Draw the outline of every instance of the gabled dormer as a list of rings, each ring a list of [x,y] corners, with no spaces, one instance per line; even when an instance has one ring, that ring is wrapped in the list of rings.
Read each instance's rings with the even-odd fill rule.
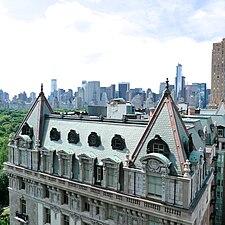
[[[23,162],[29,162],[26,166],[35,170],[40,170],[40,156],[41,158],[40,149],[41,145],[42,147],[42,142],[45,116],[54,113],[46,98],[43,92],[43,86],[41,86],[41,91],[38,97],[28,112],[26,116],[21,124],[14,137],[10,139],[10,144],[12,148],[9,148],[9,156],[15,155],[16,160],[14,160],[19,162],[23,157]],[[22,150],[22,146],[15,144],[19,142],[24,143],[24,139],[29,140],[29,154]],[[13,157],[10,157],[10,161],[11,159]]]
[[[25,134],[30,136],[32,139],[33,143],[35,143],[37,139],[38,140],[41,146],[43,130],[44,120],[45,115],[53,114],[53,110],[50,105],[44,94],[43,89],[43,85],[41,85],[41,90],[38,97],[37,98],[31,107],[27,114],[16,133],[16,136]]]
[[[170,169],[173,174],[182,175],[184,174],[184,164],[189,155],[189,151],[193,151],[194,147],[193,145],[191,150],[189,145],[190,139],[187,131],[183,121],[173,100],[170,94],[168,80],[167,81],[167,85],[163,95],[148,124],[134,152],[131,157],[130,165],[137,168],[141,168],[141,159],[146,156],[146,154],[154,153],[158,153],[162,155],[168,159],[171,163],[171,169]]]

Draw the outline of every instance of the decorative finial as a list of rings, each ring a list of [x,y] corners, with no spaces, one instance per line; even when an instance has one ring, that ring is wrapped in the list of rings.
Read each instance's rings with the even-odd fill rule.
[[[169,90],[169,81],[167,77],[166,80],[166,89]]]
[[[190,177],[190,164],[191,164],[189,160],[187,158],[186,161],[184,164],[184,173],[183,177],[188,178]]]
[[[166,84],[165,88],[164,95],[167,96],[170,94],[169,85],[169,81],[167,77],[166,80]]]
[[[43,92],[43,83],[41,83],[41,92]]]

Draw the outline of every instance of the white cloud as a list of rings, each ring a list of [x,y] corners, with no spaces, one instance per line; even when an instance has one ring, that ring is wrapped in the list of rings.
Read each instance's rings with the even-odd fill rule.
[[[123,81],[130,81],[132,88],[136,87],[151,88],[156,92],[158,92],[160,82],[164,81],[168,76],[170,83],[174,83],[176,66],[179,61],[183,66],[183,74],[188,82],[206,82],[210,87],[211,50],[213,41],[221,41],[222,33],[216,24],[224,24],[224,4],[220,2],[220,7],[216,9],[216,5],[211,9],[208,4],[203,7],[197,7],[193,5],[193,1],[155,1],[144,1],[132,0],[131,11],[120,8],[110,13],[99,9],[105,1],[98,1],[94,8],[88,5],[84,5],[76,1],[62,1],[49,5],[43,16],[29,21],[16,19],[8,14],[8,9],[4,8],[0,0],[0,24],[1,34],[0,38],[1,84],[0,88],[12,94],[16,94],[24,90],[28,93],[32,91],[38,92],[43,81],[46,95],[50,92],[50,81],[53,77],[58,79],[58,87],[66,89],[71,88],[75,90],[77,86],[81,86],[81,80],[100,80],[102,86],[106,86]],[[127,0],[122,7],[126,7]],[[213,30],[215,26],[215,35]]]

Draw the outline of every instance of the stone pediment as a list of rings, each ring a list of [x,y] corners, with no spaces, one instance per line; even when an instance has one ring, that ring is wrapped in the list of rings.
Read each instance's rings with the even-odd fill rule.
[[[90,152],[86,152],[88,153],[83,153],[79,155],[78,154],[78,158],[87,159],[93,159],[97,157],[94,153]]]
[[[115,156],[113,156],[108,158],[102,159],[102,160],[103,163],[107,163],[116,164],[123,162],[122,161],[119,157]]]
[[[150,153],[140,159],[141,162],[143,166],[144,170],[148,171],[147,172],[161,173],[163,168],[164,172],[166,169],[168,173],[169,171],[169,169],[172,163],[170,161],[167,157],[159,153]]]
[[[32,141],[30,137],[31,136],[25,135],[19,135],[15,137],[15,139],[17,142],[18,147],[26,148],[30,148]]]

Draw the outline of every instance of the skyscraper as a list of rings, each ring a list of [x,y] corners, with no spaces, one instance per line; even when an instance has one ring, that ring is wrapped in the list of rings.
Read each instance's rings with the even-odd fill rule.
[[[175,87],[175,92],[176,90],[175,97],[175,102],[183,102],[185,98],[185,78],[186,77],[182,76],[182,65],[178,63],[177,67],[176,65],[176,70]]]
[[[51,79],[51,91],[52,95],[56,90],[57,92],[57,79]]]
[[[85,93],[86,97],[86,101],[88,105],[98,105],[100,101],[100,81],[88,81],[88,84],[87,82]]]
[[[119,97],[124,99],[127,100],[127,91],[129,91],[130,87],[130,83],[128,82],[122,82],[118,84],[119,96]]]
[[[224,99],[225,95],[225,88],[224,69],[224,51],[225,43],[225,39],[224,37],[222,41],[217,43],[213,43],[212,56],[211,75],[211,105],[215,105],[216,106]]]

